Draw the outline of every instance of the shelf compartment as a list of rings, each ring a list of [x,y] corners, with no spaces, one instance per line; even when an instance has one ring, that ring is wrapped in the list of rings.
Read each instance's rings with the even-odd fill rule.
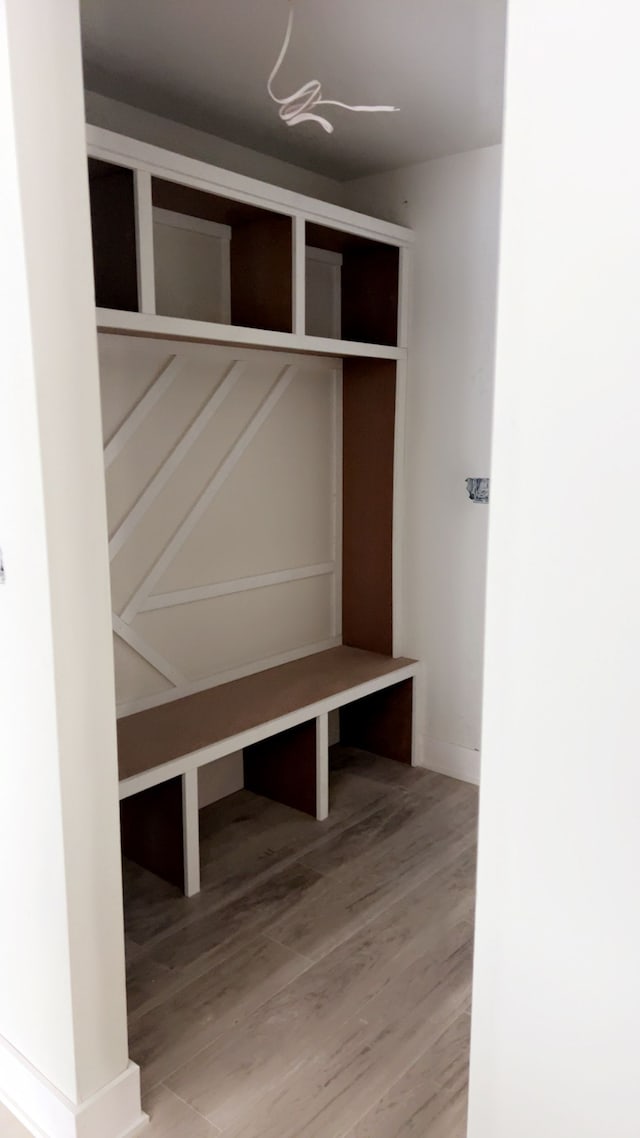
[[[273,212],[174,182],[152,178],[152,194],[158,311],[160,315],[209,320],[215,315],[219,323],[288,333],[292,332],[292,220],[290,216]],[[168,287],[171,275],[185,279],[191,264],[195,279],[181,296],[176,296],[175,285]],[[211,288],[209,297],[202,298],[203,273],[206,280],[208,271]],[[179,311],[165,311],[172,305],[172,296]]]
[[[88,164],[96,306],[137,313],[139,309],[136,244],[134,176],[133,170],[89,157]]]
[[[332,314],[338,304],[339,320],[337,339],[392,346],[398,345],[399,247],[309,222],[306,226],[307,266],[307,286],[310,292],[310,300],[307,304],[307,333],[312,334],[319,315],[326,326],[330,319],[337,320]],[[319,251],[334,255],[324,267],[318,264]],[[324,298],[319,294],[324,288]]]

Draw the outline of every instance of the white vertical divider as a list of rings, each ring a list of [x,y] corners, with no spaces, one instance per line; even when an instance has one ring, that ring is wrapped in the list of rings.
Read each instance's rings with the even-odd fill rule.
[[[404,550],[402,537],[404,529],[405,471],[406,400],[408,369],[406,360],[398,360],[396,366],[396,385],[394,443],[392,562],[392,612],[393,632],[392,649],[394,657],[406,653],[404,621]],[[401,246],[399,253],[398,326],[398,347],[407,348],[409,339],[410,293],[412,262],[412,249]]]
[[[329,807],[329,766],[328,743],[328,713],[323,713],[316,718],[316,817],[320,822],[328,817]]]
[[[343,392],[342,363],[333,372],[333,404],[332,409],[334,436],[333,440],[332,467],[333,525],[333,543],[332,550],[334,566],[332,585],[332,636],[337,637],[341,636],[342,630],[342,495],[343,473]]]
[[[293,218],[293,255],[292,259],[293,301],[293,335],[305,335],[306,329],[306,230],[304,217],[296,214]]]
[[[151,175],[146,171],[135,169],[134,176],[135,215],[137,254],[138,300],[140,312],[149,315],[156,314],[153,232],[153,218],[151,184]]]
[[[393,626],[392,651],[394,656],[404,655],[406,651],[404,621],[404,556],[403,533],[405,482],[406,389],[407,377],[407,361],[399,360],[396,365],[396,384],[394,440],[393,502],[392,543],[392,618]]]
[[[410,304],[412,261],[412,249],[406,246],[399,249],[398,313],[397,344],[399,348],[407,348],[409,339]]]
[[[187,897],[192,897],[200,891],[200,871],[198,769],[196,768],[186,772],[182,777],[183,846],[184,858],[184,892]]]

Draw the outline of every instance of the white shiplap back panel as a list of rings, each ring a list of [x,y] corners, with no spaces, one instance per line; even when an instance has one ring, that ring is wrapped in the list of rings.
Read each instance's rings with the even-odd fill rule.
[[[200,584],[211,583],[331,561],[334,555],[331,449],[335,429],[331,401],[331,369],[325,377],[304,370],[304,361],[279,403],[222,488],[153,592],[160,593]]]
[[[339,411],[340,362],[333,359],[101,334],[100,345],[104,431],[109,461],[106,479],[112,558],[112,595],[116,636],[116,683],[121,715],[258,668],[322,648],[337,640],[335,569],[340,560],[339,508],[335,499],[336,465],[340,460]]]

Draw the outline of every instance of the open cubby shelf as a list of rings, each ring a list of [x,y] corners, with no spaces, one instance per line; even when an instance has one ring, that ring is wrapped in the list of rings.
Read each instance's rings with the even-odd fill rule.
[[[323,819],[329,811],[328,782],[329,714],[339,711],[342,740],[412,762],[413,686],[418,664],[403,655],[398,560],[402,543],[396,506],[400,499],[406,371],[406,302],[409,231],[91,128],[89,132],[89,173],[98,328],[107,333],[106,366],[120,393],[142,382],[135,360],[151,368],[150,388],[142,385],[107,447],[116,457],[140,424],[167,439],[180,408],[183,365],[204,384],[208,366],[235,369],[233,346],[241,347],[249,372],[234,391],[251,404],[273,368],[273,393],[285,381],[309,395],[311,359],[324,397],[310,401],[304,424],[315,438],[332,390],[333,439],[317,480],[334,515],[332,564],[314,567],[335,574],[331,645],[310,642],[285,663],[253,657],[238,679],[188,682],[130,704],[117,725],[123,849],[137,861],[179,885],[189,896],[199,891],[198,768],[243,749],[245,787]],[[126,606],[113,617],[117,635],[152,668],[164,665],[155,648],[145,656],[138,618],[159,608]],[[284,401],[276,451],[260,451],[260,479],[267,463],[281,468],[302,425]],[[272,395],[263,395],[244,429],[230,404],[229,422],[237,422],[235,439],[225,433],[222,454],[242,453]],[[126,491],[134,503],[158,492],[179,467],[182,441],[145,489]],[[122,371],[127,353],[119,336],[149,338],[151,355],[135,340],[133,372]],[[188,431],[203,431],[215,397],[210,392]],[[136,464],[130,453],[115,474],[119,495]],[[203,448],[205,485],[215,485],[217,461]],[[164,420],[146,419],[160,412],[165,391],[171,401]],[[295,560],[276,578],[296,580]],[[136,503],[123,527],[134,532]],[[305,515],[316,492],[303,490]],[[210,564],[212,586],[197,580],[215,593],[216,565]],[[184,341],[198,346],[182,359]]]
[[[237,177],[238,187],[218,186],[221,172],[159,150],[155,153],[173,161],[160,174],[154,161],[151,174],[142,160],[137,165],[128,139],[120,154],[111,140],[118,137],[94,129],[89,132],[99,143],[108,137],[111,146],[90,146],[89,173],[97,309],[112,312],[109,328],[118,329],[118,313],[145,315],[144,334],[152,334],[154,320],[177,324],[163,334],[180,336],[179,321],[202,323],[204,339],[214,338],[212,325],[255,330],[257,344],[264,332],[279,333],[300,343],[314,339],[391,349],[405,349],[404,337],[399,335],[401,261],[410,243],[409,231],[294,195]],[[199,176],[195,186],[186,171],[197,168]],[[319,208],[327,214],[328,225],[318,222]],[[210,184],[203,187],[203,169],[208,172]],[[123,331],[132,331],[130,323],[120,321]],[[138,150],[155,151],[139,143]],[[197,338],[197,330],[183,334]]]

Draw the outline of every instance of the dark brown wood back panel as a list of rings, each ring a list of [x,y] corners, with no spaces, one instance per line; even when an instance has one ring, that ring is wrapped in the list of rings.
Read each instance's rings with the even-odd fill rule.
[[[127,311],[138,311],[138,299],[134,191],[132,170],[89,158],[89,183],[96,306]]]
[[[345,359],[343,367],[343,575],[342,610],[344,644],[374,652],[391,655],[393,643],[392,616],[392,569],[394,446],[396,381],[394,361],[359,359]]]
[[[236,325],[286,332],[292,332],[292,223],[290,218],[264,211],[256,211],[260,216],[233,229],[231,245],[231,322]]]

